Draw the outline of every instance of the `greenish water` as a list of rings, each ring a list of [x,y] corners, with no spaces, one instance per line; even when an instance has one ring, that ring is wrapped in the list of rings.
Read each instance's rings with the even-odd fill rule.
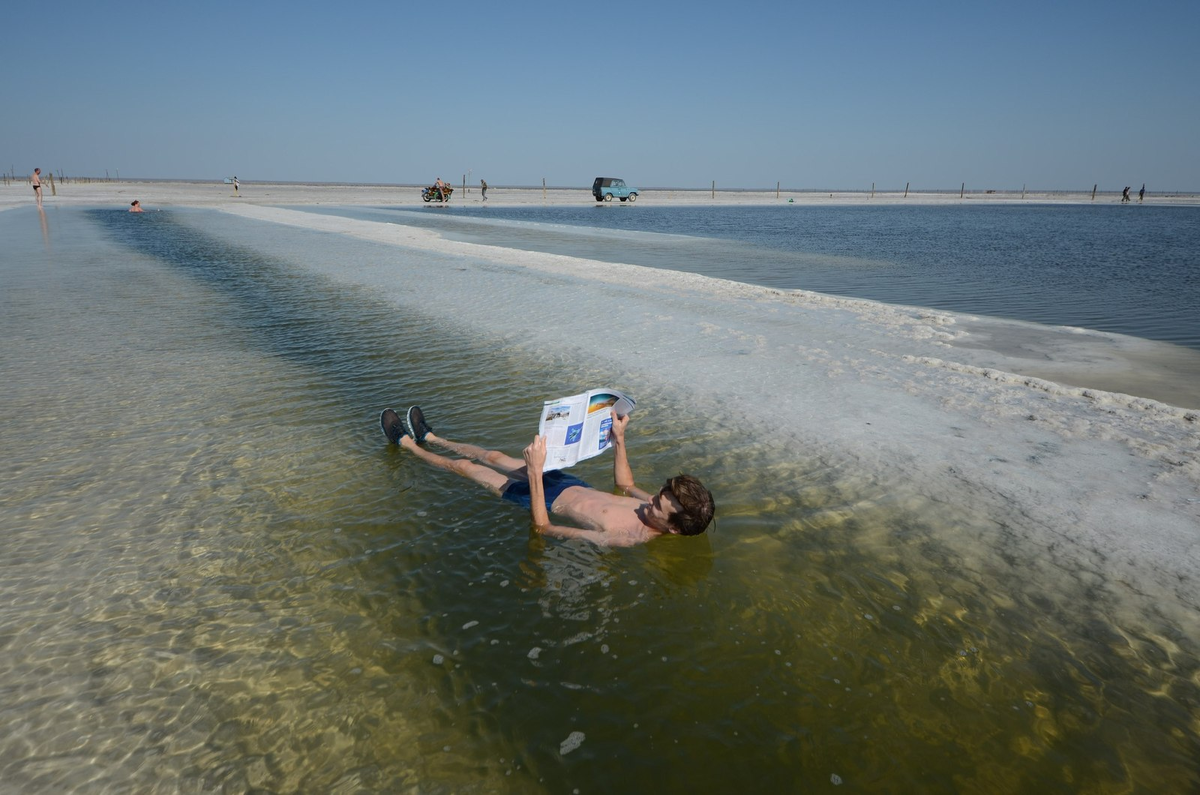
[[[18,792],[355,792],[790,791],[1179,792],[1200,787],[1200,667],[1187,629],[1116,602],[1100,570],[1088,562],[1046,561],[1016,537],[995,548],[973,542],[997,520],[926,496],[901,478],[886,483],[715,421],[675,386],[644,374],[547,350],[536,355],[440,314],[432,297],[403,306],[301,272],[296,259],[374,258],[404,273],[472,265],[355,241],[194,211],[156,214],[53,209],[44,236],[33,211],[0,212],[4,244],[0,376],[5,385],[0,461],[0,789]],[[629,388],[640,404],[629,438],[638,482],[655,483],[683,467],[715,485],[718,526],[701,539],[666,538],[636,550],[610,550],[531,537],[522,513],[446,473],[431,472],[384,443],[376,425],[380,408],[421,402],[439,434],[516,451],[529,440],[541,399],[601,382]],[[600,488],[612,479],[602,457],[575,470]]]

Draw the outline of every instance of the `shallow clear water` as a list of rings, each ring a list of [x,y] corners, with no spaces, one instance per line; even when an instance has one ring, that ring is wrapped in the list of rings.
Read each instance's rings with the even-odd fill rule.
[[[416,210],[303,208],[430,227],[462,240],[685,271],[783,289],[803,289],[888,302],[1119,333],[1200,348],[1200,208],[1136,206],[877,206],[658,207],[624,206],[503,208],[464,205]]]
[[[839,791],[1187,791],[1200,786],[1200,667],[1190,629],[1123,608],[1098,570],[1044,557],[1013,537],[998,551],[973,541],[995,522],[965,506],[930,501],[910,484],[868,479],[835,460],[818,460],[715,424],[669,386],[599,364],[529,354],[415,304],[402,306],[303,273],[302,261],[376,260],[404,272],[470,265],[349,239],[190,210],[149,214],[53,208],[43,229],[32,209],[0,213],[2,301],[0,517],[0,782],[19,792],[228,791],[531,792],[805,790],[840,783]],[[718,485],[719,523],[710,535],[614,551],[532,538],[520,512],[447,474],[427,471],[383,443],[376,424],[381,406],[422,402],[440,434],[519,450],[543,395],[605,382],[632,386],[640,413],[629,433],[638,480],[654,483],[684,466]],[[602,488],[610,479],[602,457],[576,470]]]

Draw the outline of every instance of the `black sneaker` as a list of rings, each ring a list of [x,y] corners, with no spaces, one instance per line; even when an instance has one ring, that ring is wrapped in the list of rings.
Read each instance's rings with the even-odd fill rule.
[[[380,420],[381,429],[389,441],[397,445],[406,432],[400,417],[393,409],[387,408],[381,413]]]
[[[405,422],[408,432],[417,443],[422,444],[425,442],[427,434],[433,430],[426,422],[422,411],[419,406],[413,406],[408,410]]]

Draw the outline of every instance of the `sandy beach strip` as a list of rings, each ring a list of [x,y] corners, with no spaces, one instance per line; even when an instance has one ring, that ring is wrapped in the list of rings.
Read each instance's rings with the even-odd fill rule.
[[[148,209],[173,206],[222,207],[232,203],[266,205],[359,205],[424,206],[420,186],[307,184],[299,183],[242,182],[236,197],[232,185],[219,182],[161,181],[70,181],[52,186],[47,182],[43,190],[45,205],[127,205],[136,198]],[[972,204],[1120,204],[1120,191],[1100,192],[1093,198],[1090,191],[966,191],[960,199],[959,191],[858,191],[692,190],[648,187],[637,198],[637,205],[667,206],[769,205],[774,204],[829,205],[894,204],[921,205]],[[575,189],[489,186],[487,206],[583,206],[596,204],[588,186]],[[0,209],[33,204],[32,191],[26,181],[16,180],[0,187]],[[1149,194],[1144,203],[1158,205],[1200,205],[1200,194],[1175,193],[1163,195]],[[465,192],[457,185],[450,206],[482,204],[478,186],[468,186]],[[619,207],[629,205],[616,200],[604,206]]]

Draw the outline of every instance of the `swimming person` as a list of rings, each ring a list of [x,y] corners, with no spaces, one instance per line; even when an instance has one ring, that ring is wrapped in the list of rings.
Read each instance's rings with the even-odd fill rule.
[[[133,200],[131,204],[129,212],[134,213],[140,213],[144,212],[139,200]]]
[[[413,405],[404,421],[390,407],[381,413],[381,427],[390,442],[395,443],[432,466],[454,472],[484,486],[506,500],[529,508],[534,529],[539,533],[564,538],[584,539],[601,546],[634,546],[665,534],[696,535],[705,531],[716,509],[711,493],[695,478],[684,473],[669,479],[654,496],[636,487],[627,458],[624,435],[630,417],[613,414],[610,434],[614,453],[614,482],[622,495],[600,492],[579,479],[562,471],[543,472],[546,455],[546,440],[538,434],[523,452],[524,462],[498,451],[450,441],[436,435],[426,421],[421,408]],[[442,456],[422,447],[430,442],[467,458],[463,459]],[[552,524],[549,517],[550,512],[579,524],[582,528]]]

